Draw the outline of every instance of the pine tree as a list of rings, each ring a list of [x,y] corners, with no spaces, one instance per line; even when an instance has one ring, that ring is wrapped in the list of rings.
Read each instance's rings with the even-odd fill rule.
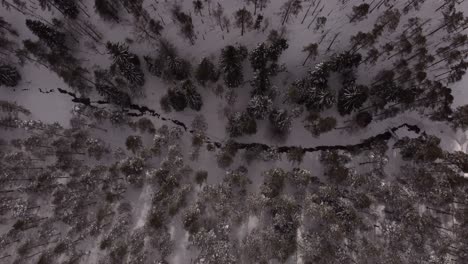
[[[250,100],[247,108],[247,112],[252,116],[257,119],[261,119],[261,120],[269,116],[269,115],[273,109],[273,101],[267,96],[255,95],[257,96],[253,96]]]
[[[276,135],[280,136],[284,136],[290,131],[292,123],[292,119],[291,117],[285,109],[274,109],[270,114],[269,119],[273,133]]]
[[[94,7],[97,13],[105,20],[113,20],[118,23],[120,22],[119,14],[119,10],[120,6],[118,1],[104,0],[95,0],[94,5]]]
[[[255,89],[252,90],[252,96],[258,95],[261,96],[268,96],[272,98],[275,96],[275,91],[272,90],[271,87],[270,77],[267,70],[263,69],[265,70],[256,71],[254,74],[253,78],[250,82],[251,86]]]
[[[302,0],[287,0],[289,1],[285,2],[281,8],[282,24],[283,25],[288,22],[289,19],[292,14],[296,16],[302,9]]]
[[[169,89],[168,93],[168,97],[170,104],[175,111],[183,111],[188,105],[188,104],[185,91],[183,90],[178,86],[174,87],[176,88]]]
[[[400,149],[400,153],[404,161],[405,160],[419,162],[433,162],[437,159],[443,157],[443,152],[439,145],[440,145],[440,139],[434,136],[429,136],[425,134],[415,138],[404,137],[400,139],[395,143],[394,148]]]
[[[40,40],[44,41],[51,50],[55,52],[62,52],[66,50],[65,41],[65,34],[54,29],[50,27],[39,21],[35,20],[26,19],[26,25]]]
[[[370,5],[366,3],[358,6],[353,6],[353,14],[350,18],[350,22],[360,21],[368,14]]]
[[[110,80],[110,74],[106,71],[100,70],[94,71],[95,81],[95,88],[99,94],[106,97],[106,100],[109,100],[110,102],[120,106],[126,107],[131,104],[131,100],[130,96],[126,93],[118,89]]]
[[[303,67],[309,59],[310,57],[315,58],[318,54],[318,44],[316,43],[312,43],[304,47],[302,51],[305,52],[307,52],[308,55],[307,56],[303,63]]]
[[[364,104],[368,97],[368,90],[369,90],[366,86],[360,85],[355,85],[355,77],[353,76],[350,78],[345,79],[343,83],[343,87],[340,91],[338,97],[338,110],[341,115],[345,115],[350,114],[353,110],[357,110]]]
[[[21,79],[21,77],[19,73],[16,68],[5,64],[0,64],[0,85],[8,86],[10,87],[14,87],[18,84]]]
[[[194,13],[197,14],[202,15],[201,10],[202,12],[204,5],[203,7],[203,2],[200,0],[197,0],[193,1],[193,3]]]
[[[172,10],[172,14],[176,21],[178,21],[180,25],[180,28],[182,35],[188,39],[192,45],[194,45],[196,36],[194,30],[194,28],[191,16],[190,16],[185,13],[181,11],[181,7],[179,5],[175,5],[173,9]]]
[[[186,60],[179,57],[176,57],[172,58],[168,58],[166,71],[163,72],[163,75],[168,77],[169,76],[173,76],[168,79],[173,78],[177,80],[182,80],[188,78],[191,74],[191,64]]]
[[[274,96],[274,91],[271,91],[271,84],[269,79],[271,75],[276,75],[280,67],[276,63],[279,57],[284,50],[287,49],[288,45],[286,40],[282,38],[275,38],[269,41],[271,42],[270,46],[265,43],[259,44],[251,53],[249,57],[250,62],[254,71],[254,77],[250,84],[255,88],[252,92],[253,95],[265,95]]]
[[[173,109],[177,111],[183,111],[188,105],[192,109],[196,111],[202,110],[203,103],[201,95],[198,92],[193,84],[190,80],[186,80],[173,88],[169,89],[168,94],[168,100]]]
[[[246,58],[247,54],[246,48],[241,46],[237,48],[230,45],[226,47],[221,51],[220,65],[221,71],[226,85],[230,88],[234,88],[239,86],[243,81],[243,72],[242,61]]]
[[[161,32],[164,28],[164,27],[161,23],[161,21],[155,21],[154,19],[150,19],[149,26],[149,30],[158,36],[161,36]]]
[[[72,0],[53,0],[54,3],[57,8],[66,16],[72,19],[76,19],[78,17],[79,11],[79,10],[76,3]]]
[[[141,17],[143,13],[143,1],[145,0],[119,0],[127,11],[128,12],[132,14],[137,18]]]
[[[317,20],[315,28],[315,30],[320,30],[318,29],[324,28],[325,25],[327,21],[327,18],[325,17],[318,17]]]
[[[268,62],[267,53],[267,49],[266,45],[263,43],[258,45],[257,46],[257,47],[251,51],[251,53],[249,57],[250,62],[254,71],[265,69]]]
[[[192,67],[189,61],[186,60],[179,57],[176,49],[171,43],[164,39],[160,39],[159,44],[158,56],[154,59],[149,56],[144,56],[149,72],[154,75],[162,78],[168,80],[184,80],[190,77]]]
[[[195,78],[197,79],[200,84],[205,85],[207,81],[215,82],[219,79],[219,74],[216,69],[215,66],[208,58],[204,58],[198,66],[195,73]]]
[[[113,67],[117,68],[119,74],[120,74],[126,79],[133,85],[139,86],[143,86],[145,82],[144,74],[140,67],[140,62],[138,56],[129,52],[127,45],[120,43],[114,43],[108,42],[106,45],[107,50],[111,55],[113,59]]]
[[[235,112],[228,117],[228,123],[226,129],[226,130],[230,137],[239,137],[245,135],[251,135],[256,133],[257,131],[257,125],[255,119],[246,112]]]
[[[270,45],[268,49],[268,53],[267,55],[268,59],[275,64],[284,50],[288,49],[289,45],[286,39],[282,37],[276,37],[272,38],[272,36],[269,36]]]
[[[445,156],[445,160],[451,164],[453,164],[459,168],[462,172],[467,173],[468,173],[468,154],[461,151],[457,151],[453,153],[447,153]]]
[[[263,22],[264,16],[259,14],[256,19],[253,27],[254,29],[259,30],[261,27],[261,23]]]
[[[125,144],[128,150],[132,151],[134,154],[143,147],[143,142],[141,136],[135,135],[137,136],[131,135],[127,137]]]
[[[190,108],[196,111],[200,111],[203,105],[202,97],[201,96],[196,89],[196,88],[190,80],[186,80],[182,86],[185,91],[187,101]]]
[[[390,32],[394,32],[397,28],[400,22],[401,14],[399,9],[389,9],[391,10],[387,10],[377,19],[377,23],[383,26],[384,25],[387,27]],[[376,35],[375,32],[374,35]]]
[[[253,18],[251,13],[247,10],[245,8],[240,9],[234,13],[235,21],[236,26],[240,28],[241,28],[241,36],[243,36],[246,29],[248,29],[252,27],[253,23]]]
[[[363,128],[368,126],[372,121],[373,119],[372,115],[368,112],[366,111],[365,111],[358,113],[355,117],[355,121],[358,126]]]
[[[342,72],[345,70],[347,70],[358,66],[362,59],[362,58],[361,54],[357,53],[345,52],[333,56],[333,58],[327,63],[327,67],[332,71],[337,72]]]
[[[335,100],[335,96],[329,88],[328,83],[329,71],[326,63],[319,63],[314,69],[309,72],[307,77],[301,80],[294,82],[289,91],[289,98],[296,103],[303,104],[310,110],[320,111],[330,107],[334,104]]]
[[[320,134],[328,132],[332,130],[336,127],[337,122],[335,118],[331,117],[328,117],[322,118],[319,113],[315,112],[310,112],[306,119],[305,118],[305,123],[304,127],[309,131],[315,136],[319,136]]]
[[[450,120],[455,128],[459,128],[466,129],[468,128],[468,105],[463,105],[465,106],[461,106],[456,109],[450,119]]]

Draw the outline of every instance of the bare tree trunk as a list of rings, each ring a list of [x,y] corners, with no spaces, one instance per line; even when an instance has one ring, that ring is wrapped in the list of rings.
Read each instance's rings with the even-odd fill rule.
[[[318,41],[319,46],[323,41],[326,36],[327,36],[330,31],[327,31],[321,38],[319,42]]]
[[[316,0],[312,1],[307,10],[304,16],[302,22],[301,20],[301,24],[303,24],[311,8],[315,3],[315,1]]]
[[[438,7],[435,11],[436,12],[443,8],[444,7],[451,2],[448,0],[446,0],[445,3]]]
[[[302,65],[302,66],[306,66],[305,65],[307,61],[310,57],[312,53],[310,52],[309,51],[308,55],[304,61]]]
[[[339,35],[341,33],[337,33],[337,35],[336,33],[333,39],[328,47],[326,51],[329,51],[331,48],[336,39]]]
[[[444,28],[449,24],[447,23],[444,24],[427,35],[425,36],[428,37],[434,34],[440,30]]]
[[[285,13],[283,18],[282,25],[284,25],[287,20],[288,19],[291,6],[292,6],[293,0],[290,0],[289,5],[288,3],[288,7]]]
[[[309,29],[310,27],[313,23],[317,17],[321,12],[322,11],[324,6],[322,6],[322,7],[313,17],[307,28]],[[311,14],[314,15],[315,11],[314,9],[314,12]],[[319,5],[318,3],[317,7],[317,9]]]
[[[448,212],[447,212],[443,210],[438,209],[426,206],[427,209],[434,211],[438,213],[449,215],[454,215],[454,213]]]
[[[373,11],[381,6],[381,4],[382,4],[387,0],[382,0],[376,4],[369,12],[369,14],[373,12]]]

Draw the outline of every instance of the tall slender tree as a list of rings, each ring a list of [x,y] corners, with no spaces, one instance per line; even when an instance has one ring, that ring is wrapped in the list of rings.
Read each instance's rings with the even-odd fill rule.
[[[45,24],[39,21],[35,20],[26,19],[26,26],[41,40],[49,47],[52,51],[57,52],[65,51],[67,48],[65,44],[66,42],[66,37],[64,33],[60,32]]]
[[[240,28],[241,28],[241,36],[243,36],[246,29],[248,29],[252,27],[253,23],[253,18],[251,13],[244,7],[245,8],[240,9],[234,13],[235,21],[236,26]]]

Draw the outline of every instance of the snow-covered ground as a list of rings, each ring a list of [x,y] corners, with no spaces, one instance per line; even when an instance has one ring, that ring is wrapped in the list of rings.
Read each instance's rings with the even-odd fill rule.
[[[350,37],[358,31],[372,31],[373,23],[386,7],[377,8],[363,22],[349,23],[348,16],[354,3],[362,1],[348,1],[348,5],[342,5],[340,0],[313,1],[321,3],[320,14],[328,19],[324,28],[318,31],[308,27],[312,17],[308,17],[301,23],[310,2],[305,2],[303,10],[296,16],[292,16],[283,28],[279,11],[285,0],[271,0],[261,12],[269,22],[265,30],[250,30],[241,37],[239,28],[231,25],[229,32],[222,30],[205,8],[201,16],[193,13],[193,1],[161,1],[145,0],[143,5],[151,17],[165,21],[162,37],[167,39],[176,46],[181,56],[195,65],[207,56],[218,62],[220,50],[227,45],[237,43],[244,45],[250,50],[260,43],[266,41],[269,31],[274,29],[284,33],[290,47],[280,56],[280,62],[285,64],[287,71],[279,74],[272,81],[283,96],[287,91],[287,87],[295,80],[304,77],[311,66],[328,58],[335,53],[345,51],[350,48]],[[238,138],[237,142],[248,143],[255,142],[270,145],[309,147],[358,144],[363,140],[405,123],[418,126],[422,131],[440,138],[442,149],[449,151],[468,151],[468,135],[466,131],[454,130],[448,123],[434,121],[414,110],[402,112],[394,117],[373,122],[366,128],[353,131],[337,129],[314,138],[305,128],[302,121],[306,114],[294,120],[289,136],[281,142],[269,135],[268,121],[258,121],[258,131],[255,135]],[[0,88],[0,99],[15,102],[33,112],[29,118],[47,123],[57,122],[66,128],[70,126],[71,112],[76,105],[69,96],[58,92],[57,88],[73,91],[57,74],[38,64],[27,62],[20,70],[22,81],[15,89]],[[146,82],[143,88],[144,96],[132,98],[136,104],[148,106],[165,116],[189,125],[198,113],[206,118],[208,125],[207,136],[216,141],[223,142],[227,141],[225,109],[243,110],[247,105],[251,88],[248,83],[237,88],[238,100],[232,105],[214,94],[215,83],[199,89],[205,103],[200,113],[190,110],[179,112],[163,113],[159,103],[161,98],[173,84],[151,75],[144,66]],[[75,48],[75,55],[81,59],[82,65],[90,71],[99,67],[108,68],[112,60],[105,50],[105,41],[124,42],[127,38],[135,39],[133,18],[125,13],[125,20],[118,24],[103,21],[94,11],[92,0],[81,0],[91,17],[79,16],[96,27],[103,37],[100,43],[95,43],[97,51],[86,47],[93,41],[84,36]],[[419,10],[403,15],[398,29],[393,33],[386,32],[380,40],[381,45],[396,38],[408,19],[417,15],[422,21],[432,19],[425,27],[427,33],[441,24],[441,13],[434,14],[434,10],[442,2],[429,0]],[[171,224],[170,233],[176,247],[168,261],[172,263],[190,263],[195,251],[189,247],[188,234],[182,227],[180,218],[175,217]],[[134,218],[132,230],[143,227],[150,209],[154,191],[147,185],[141,189],[129,194],[133,200]],[[217,166],[215,153],[207,151],[203,148],[199,158],[196,162],[186,161],[194,170],[204,169],[208,171],[208,184],[221,183],[225,170]],[[180,35],[178,26],[171,16],[171,9],[175,3],[181,4],[183,10],[191,13],[196,33],[196,38],[194,46]],[[18,44],[27,39],[36,39],[25,26],[25,20],[34,16],[22,14],[13,8],[9,9],[0,7],[0,15],[19,32]],[[263,182],[262,172],[275,167],[290,169],[296,166],[290,163],[283,157],[282,161],[256,162],[248,167],[249,176],[252,180],[251,190],[256,191]],[[105,139],[113,148],[125,148],[125,139],[132,131],[114,128],[108,124],[102,124],[108,133],[96,131],[97,136]],[[358,70],[358,83],[370,84],[378,71],[392,66],[393,60],[383,60],[374,65],[363,64]],[[468,76],[450,86],[454,96],[453,108],[468,104]],[[130,44],[130,51],[141,57],[156,54],[157,41],[149,39]],[[253,5],[241,0],[212,0],[211,7],[219,2],[224,8],[225,14],[231,18],[234,11],[244,6],[253,12]],[[306,55],[302,50],[307,44],[320,42],[324,32],[328,32],[319,46],[319,57],[301,66]],[[57,10],[43,11],[39,8],[38,1],[31,0],[24,3],[39,16],[49,21],[54,17],[63,18]],[[301,167],[312,171],[320,169],[318,153],[307,153]],[[258,223],[256,216],[251,216],[237,231],[240,237],[245,237]],[[83,263],[97,263],[101,253],[95,248],[88,248],[89,254]],[[337,117],[338,126],[344,126],[349,117],[339,117],[335,108],[325,111],[322,115]],[[185,133],[182,140],[185,152],[189,153],[191,134]],[[157,127],[170,123],[148,115]],[[438,42],[443,32],[428,39],[428,45]],[[416,137],[414,133],[399,131],[397,137]],[[398,0],[393,2],[395,8],[405,6],[407,1]],[[95,91],[89,95],[94,100],[102,99]],[[243,164],[240,157],[236,157],[233,167]],[[458,7],[464,11],[468,11],[468,4],[464,3]],[[339,34],[330,50],[326,50],[337,34]],[[280,95],[275,104],[279,106],[283,105]],[[159,166],[160,159],[153,159],[154,166]],[[246,71],[245,79],[249,80],[253,76]],[[150,137],[145,137],[146,144],[150,144]],[[245,69],[250,68],[246,60]]]

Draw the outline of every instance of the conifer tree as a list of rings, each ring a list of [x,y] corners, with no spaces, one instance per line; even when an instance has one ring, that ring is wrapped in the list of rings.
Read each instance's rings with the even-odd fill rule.
[[[344,80],[343,87],[340,91],[338,97],[338,110],[341,115],[345,115],[349,114],[354,110],[358,109],[364,104],[368,97],[368,87],[361,85],[355,85],[355,77],[351,77]]]
[[[247,110],[250,115],[257,119],[263,119],[269,116],[270,113],[273,109],[273,101],[267,96],[255,95],[250,99]]]
[[[287,0],[289,1],[285,2],[281,8],[282,24],[283,25],[288,22],[289,19],[291,15],[297,15],[302,9],[302,0]]]
[[[196,89],[196,88],[190,80],[187,80],[173,88],[169,89],[168,95],[168,99],[172,108],[177,111],[183,111],[187,106],[196,111],[200,111],[203,105],[202,97],[201,96]]]
[[[95,81],[95,87],[98,93],[103,96],[112,103],[125,107],[131,105],[131,100],[130,96],[126,93],[118,89],[110,80],[110,74],[106,71],[100,70],[94,71]]]
[[[261,26],[262,21],[263,23],[264,16],[259,14],[258,14],[254,24],[253,27],[254,29],[259,30]]]
[[[226,130],[230,137],[239,137],[245,135],[251,135],[256,133],[257,131],[257,125],[255,119],[246,112],[235,112],[228,117],[228,123],[226,129]]]
[[[114,43],[108,42],[106,45],[107,50],[111,55],[113,59],[113,63],[112,68],[116,68],[119,73],[133,85],[139,86],[143,86],[145,82],[145,78],[143,73],[140,67],[140,62],[138,56],[129,52],[128,50],[128,46],[121,43]]]
[[[303,63],[303,67],[304,66],[311,56],[313,58],[317,56],[318,54],[318,44],[316,43],[311,43],[303,48],[303,52],[307,52],[308,55],[307,56]]]
[[[236,26],[240,28],[241,28],[241,36],[243,36],[245,31],[253,26],[253,18],[251,13],[244,7],[245,8],[240,9],[234,13],[235,21]]]
[[[189,61],[179,57],[176,49],[171,43],[164,39],[160,39],[159,44],[158,56],[154,59],[149,56],[144,56],[149,72],[154,75],[162,78],[168,80],[184,80],[190,77],[192,67]]]
[[[19,73],[16,68],[9,65],[4,64],[0,64],[0,85],[8,86],[11,87],[15,87],[21,79],[21,77]]]
[[[214,64],[207,58],[203,58],[203,59],[196,69],[195,76],[199,83],[203,85],[205,85],[207,81],[215,82],[219,79],[219,74],[216,69]]]
[[[203,7],[203,2],[200,0],[194,0],[193,3],[194,13],[197,14],[202,15],[201,10],[202,12],[204,5]]]
[[[168,93],[168,97],[170,104],[175,111],[183,111],[188,105],[188,104],[185,92],[179,87],[177,85],[175,88],[169,89]]]
[[[299,104],[304,104],[309,110],[313,110],[320,111],[327,108],[331,107],[335,101],[335,96],[329,88],[328,85],[329,70],[328,69],[326,63],[319,63],[314,69],[309,72],[307,77],[301,80],[294,82],[289,91],[289,95],[290,99]]]
[[[251,84],[254,88],[252,92],[253,95],[263,95],[274,96],[274,91],[271,91],[271,84],[269,78],[277,74],[280,68],[280,67],[277,63],[279,57],[284,50],[288,48],[288,45],[286,39],[277,37],[270,39],[269,45],[266,43],[262,43],[257,46],[250,54],[249,59],[255,74]]]
[[[273,63],[277,62],[281,54],[287,49],[288,49],[289,45],[287,41],[288,40],[283,37],[279,36],[275,36],[273,37],[270,33],[269,40],[270,44],[268,50],[267,56],[269,60]]]
[[[358,6],[353,6],[353,15],[351,15],[350,20],[351,23],[356,21],[360,21],[361,20],[368,14],[370,5],[366,3],[365,3]]]
[[[304,127],[309,131],[315,136],[319,136],[320,134],[328,132],[332,130],[336,127],[337,122],[335,118],[331,117],[328,117],[322,118],[319,113],[315,112],[310,112],[306,119],[305,118],[305,123]]]
[[[358,113],[355,117],[355,121],[358,126],[363,128],[368,126],[372,121],[373,119],[372,115],[368,112],[366,111],[365,111]]]
[[[239,86],[243,81],[243,73],[242,68],[243,70],[242,64],[243,60],[247,57],[247,52],[246,48],[242,46],[236,47],[230,45],[226,47],[221,51],[220,68],[226,85],[230,88],[234,88]]]
[[[429,136],[425,134],[415,138],[404,137],[400,139],[395,143],[394,147],[400,149],[400,153],[404,160],[409,160],[417,162],[433,162],[437,159],[443,157],[443,152],[439,145],[441,140],[434,136]]]
[[[41,40],[54,52],[61,52],[66,50],[65,41],[65,34],[54,29],[39,21],[35,20],[26,19],[26,26]]]
[[[292,123],[292,119],[291,117],[285,109],[274,109],[270,114],[269,119],[273,133],[276,135],[283,137],[284,136],[290,131]]]
[[[450,120],[455,128],[460,128],[464,129],[468,128],[468,105],[464,105],[457,108],[451,117]]]
[[[328,69],[334,72],[342,72],[345,70],[347,70],[358,66],[362,59],[362,55],[358,53],[345,52],[338,54],[333,56],[333,57],[327,64]]]
[[[78,17],[79,11],[79,10],[76,3],[75,4],[74,0],[53,0],[54,3],[57,8],[66,16],[72,19],[76,19]]]
[[[105,20],[112,20],[118,23],[119,23],[120,20],[119,15],[119,10],[120,6],[118,1],[104,0],[95,0],[94,5],[94,7],[97,13]]]
[[[183,89],[185,90],[187,102],[188,102],[188,106],[193,110],[198,111],[200,111],[203,105],[202,97],[201,96],[196,89],[196,88],[190,80],[186,80],[183,85]]]

